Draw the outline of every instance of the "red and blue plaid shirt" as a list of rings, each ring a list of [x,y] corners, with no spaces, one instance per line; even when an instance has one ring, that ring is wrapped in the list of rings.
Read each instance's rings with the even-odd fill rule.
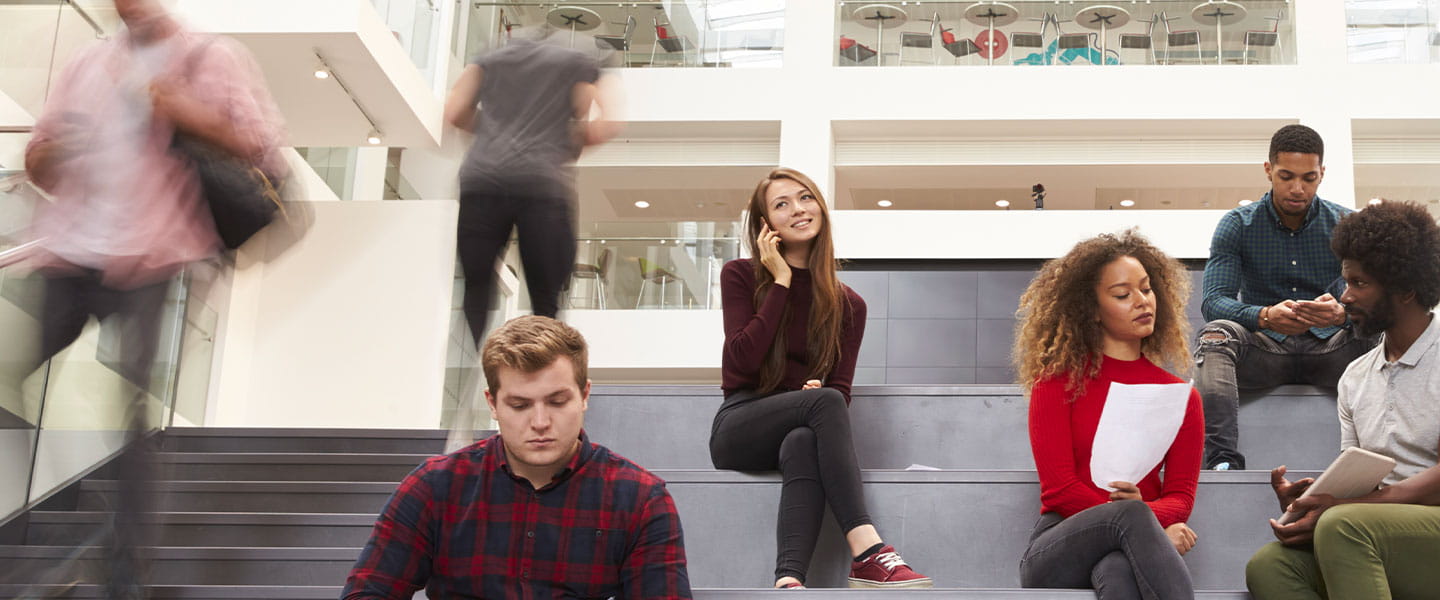
[[[538,490],[510,470],[500,436],[496,435],[453,454],[431,458],[405,478],[387,504],[348,579],[343,595],[344,600],[383,598],[408,600],[423,586],[430,598],[539,599],[561,598],[637,600],[691,599],[680,520],[662,479],[590,440],[581,432],[581,449],[551,483]]]

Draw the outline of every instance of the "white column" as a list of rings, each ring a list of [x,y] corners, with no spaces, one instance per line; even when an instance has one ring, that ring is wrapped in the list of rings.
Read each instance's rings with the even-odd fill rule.
[[[1301,122],[1317,131],[1323,139],[1325,151],[1324,159],[1325,171],[1324,179],[1318,192],[1319,196],[1343,206],[1360,207],[1365,200],[1355,198],[1355,176],[1352,126],[1350,117],[1342,112],[1311,115],[1301,115]]]
[[[801,82],[815,81],[817,73],[828,72],[834,68],[837,34],[836,5],[833,1],[786,2],[786,25],[783,70],[788,76],[782,80],[795,82],[794,88],[776,92],[774,96],[786,99],[781,114],[780,165],[801,171],[814,180],[825,197],[834,205],[833,136],[830,119],[815,110],[817,100],[813,88]]]
[[[384,199],[386,169],[389,147],[367,147],[356,148],[356,157],[354,170],[352,175],[353,189],[352,200],[376,201]]]

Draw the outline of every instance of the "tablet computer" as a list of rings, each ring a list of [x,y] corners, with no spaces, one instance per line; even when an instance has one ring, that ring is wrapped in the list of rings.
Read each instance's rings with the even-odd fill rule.
[[[1353,498],[1367,494],[1376,489],[1385,476],[1392,471],[1396,463],[1393,458],[1355,447],[1343,451],[1320,476],[1300,497],[1303,498],[1312,494],[1329,494],[1337,498]],[[1277,520],[1282,525],[1288,524],[1299,518],[1299,514],[1287,512]]]

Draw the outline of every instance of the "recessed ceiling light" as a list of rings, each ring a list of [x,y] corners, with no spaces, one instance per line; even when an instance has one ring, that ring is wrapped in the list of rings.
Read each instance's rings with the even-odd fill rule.
[[[1130,199],[1125,199],[1120,202],[1121,207],[1131,207],[1135,205],[1134,201]]]
[[[893,206],[893,202],[887,199],[882,199],[877,202],[878,207],[887,208]]]
[[[996,201],[995,204],[997,207],[1004,208],[1008,208],[1010,205],[1010,201],[1002,199]]]
[[[634,206],[642,209],[650,207],[650,203],[647,201],[642,200],[634,202]]]
[[[1253,199],[1241,199],[1238,203],[1239,206],[1247,206],[1253,203]]]
[[[1376,197],[1369,200],[1369,205],[1378,205],[1382,203],[1383,199]]]

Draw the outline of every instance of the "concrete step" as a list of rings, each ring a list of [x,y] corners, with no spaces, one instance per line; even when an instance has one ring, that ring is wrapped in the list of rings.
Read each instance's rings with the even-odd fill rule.
[[[909,563],[944,587],[977,588],[1018,588],[1018,563],[1039,513],[1038,484],[1033,471],[865,471],[863,476],[869,513],[883,537],[898,548]],[[769,584],[774,562],[774,530],[780,491],[779,476],[709,471],[660,471],[679,509],[686,538],[692,584],[698,587],[721,588],[759,587]],[[1273,539],[1266,520],[1279,514],[1265,471],[1203,472],[1190,525],[1199,533],[1197,546],[1185,559],[1199,590],[1244,590],[1244,565],[1256,549]],[[811,565],[809,582],[820,587],[840,587],[846,579],[848,564],[843,537],[828,515]],[[1296,477],[1316,474],[1298,471]]]
[[[1028,402],[1016,386],[856,386],[851,407],[854,441],[861,469],[900,469],[916,463],[947,469],[1029,469],[1034,467],[1027,432]],[[652,470],[711,468],[708,446],[713,417],[724,398],[715,386],[594,386],[585,423],[591,439]],[[1298,469],[1324,469],[1339,452],[1339,428],[1333,395],[1311,386],[1281,386],[1263,398],[1244,399],[1241,408],[1241,449],[1253,469],[1285,464]]]
[[[360,552],[360,548],[228,548],[150,547],[141,549],[148,558],[150,583],[157,585],[253,585],[262,582],[269,585],[304,586],[319,582],[342,583]],[[0,584],[67,584],[75,581],[98,582],[103,568],[104,549],[96,546],[77,547],[63,546],[0,546],[0,561],[6,568],[0,570]]]
[[[151,525],[149,544],[165,546],[274,547],[361,547],[369,539],[377,514],[373,512],[363,514],[341,513],[149,513],[142,516],[142,522]],[[31,513],[24,544],[56,546],[94,543],[111,513],[92,511],[66,512],[36,511]]]
[[[693,590],[695,600],[747,600],[753,598],[794,598],[797,593],[808,599],[875,600],[897,600],[919,596],[929,600],[980,600],[1003,599],[1048,600],[1078,600],[1095,598],[1094,592],[1075,590],[964,589],[903,590],[865,590],[811,589],[796,591],[761,589],[700,589]],[[151,598],[173,600],[329,600],[339,596],[343,586],[255,586],[153,586],[147,589]],[[45,598],[104,599],[104,589],[99,585],[81,584],[74,586],[47,585],[30,587],[15,585],[0,585],[0,598]],[[1206,600],[1248,600],[1249,595],[1242,591],[1197,592],[1197,597]],[[426,599],[423,590],[414,595],[416,600]]]
[[[354,453],[437,454],[443,451],[444,443],[448,432],[441,430],[326,429],[274,428],[177,428],[169,428],[162,437],[160,450],[170,452],[306,453]],[[478,432],[487,436],[494,432]]]
[[[1034,471],[901,471],[869,470],[862,473],[870,513],[885,539],[897,546],[912,564],[944,586],[999,588],[1019,586],[1017,565],[1039,511],[1038,486]],[[731,588],[765,586],[773,569],[775,527],[780,488],[777,474],[751,474],[709,470],[659,470],[679,509],[686,537],[692,583],[698,587]],[[385,505],[394,484],[306,482],[163,482],[155,489],[154,509],[190,513],[336,510],[364,514],[332,516],[336,524],[314,523],[313,528],[330,528],[317,539],[365,539],[365,523]],[[1265,471],[1203,472],[1191,523],[1201,540],[1186,560],[1200,589],[1243,589],[1243,567],[1251,553],[1272,538],[1265,520],[1278,513]],[[266,521],[243,515],[219,517],[184,516],[179,523],[162,527],[160,537],[199,535],[168,531],[209,526],[211,532],[230,527],[235,540],[280,547],[299,536],[273,526],[246,532],[243,523],[302,523],[309,515],[275,516]],[[821,587],[842,586],[848,566],[841,534],[828,516],[812,565],[810,582]],[[94,510],[107,504],[114,492],[115,482],[84,481],[80,510]],[[54,528],[57,519],[38,515],[41,528]],[[981,546],[961,540],[987,540]],[[1295,478],[1315,474],[1297,471]]]
[[[159,466],[159,478],[176,480],[241,481],[327,481],[398,482],[407,474],[433,455],[429,454],[351,454],[329,453],[228,453],[156,452],[155,460]],[[97,471],[97,477],[114,477],[113,469],[108,467]]]

